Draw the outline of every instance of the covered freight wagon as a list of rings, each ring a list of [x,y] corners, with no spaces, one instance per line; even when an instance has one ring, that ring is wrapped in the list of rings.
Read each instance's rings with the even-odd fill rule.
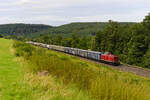
[[[102,52],[90,51],[88,51],[88,58],[96,60],[100,60],[101,58],[101,54],[104,54]]]
[[[79,56],[87,58],[88,56],[88,50],[86,50],[78,49],[78,54]]]

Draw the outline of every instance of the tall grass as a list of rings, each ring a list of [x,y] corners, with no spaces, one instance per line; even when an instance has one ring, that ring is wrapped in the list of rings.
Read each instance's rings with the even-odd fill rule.
[[[150,88],[148,88],[139,83],[132,80],[128,80],[122,79],[118,76],[116,76],[113,72],[109,72],[101,70],[96,70],[93,68],[88,66],[88,64],[81,62],[75,62],[72,60],[68,59],[68,57],[63,55],[64,56],[60,56],[49,51],[45,49],[33,47],[31,45],[20,42],[14,42],[14,48],[16,49],[16,53],[17,55],[22,56],[26,59],[30,66],[29,67],[30,70],[37,73],[38,72],[46,70],[47,71],[52,75],[55,76],[60,79],[65,83],[63,84],[74,84],[80,89],[88,93],[92,100],[148,100],[150,97]]]

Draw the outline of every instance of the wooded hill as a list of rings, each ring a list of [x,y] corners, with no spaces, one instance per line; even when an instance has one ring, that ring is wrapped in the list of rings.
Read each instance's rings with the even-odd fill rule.
[[[34,36],[38,37],[44,34],[55,35],[60,34],[64,36],[69,37],[73,35],[71,34],[75,34],[79,36],[95,35],[96,32],[102,30],[106,27],[107,24],[108,26],[108,22],[82,22],[84,23],[79,22],[77,23],[72,23],[59,26],[55,27],[46,25],[34,24],[10,24],[0,25],[0,34],[5,35],[3,36],[12,35],[19,36],[32,37],[36,37]],[[130,25],[134,23],[128,22],[120,22],[120,25]]]
[[[4,36],[11,35],[20,36],[24,36],[34,33],[44,30],[51,28],[52,26],[45,25],[39,24],[3,24],[5,25],[0,25],[0,34]]]

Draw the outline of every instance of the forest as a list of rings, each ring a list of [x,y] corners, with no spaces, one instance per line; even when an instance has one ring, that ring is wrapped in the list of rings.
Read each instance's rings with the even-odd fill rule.
[[[42,43],[58,45],[69,47],[78,48],[89,50],[99,51],[104,52],[111,52],[114,54],[118,55],[120,58],[121,62],[126,63],[131,65],[142,66],[140,67],[150,68],[150,14],[148,14],[143,20],[143,21],[139,23],[129,24],[125,24],[123,25],[118,22],[112,21],[110,20],[104,29],[99,31],[95,32],[95,35],[89,35],[82,37],[76,34],[72,34],[72,36],[70,37],[65,37],[61,34],[55,35],[55,36],[48,34],[44,34],[39,37],[35,38],[32,39],[32,41],[42,42]]]

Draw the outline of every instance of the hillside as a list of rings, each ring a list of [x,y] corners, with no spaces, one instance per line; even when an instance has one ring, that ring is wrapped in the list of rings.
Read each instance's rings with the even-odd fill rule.
[[[5,36],[10,35],[21,36],[25,36],[31,34],[33,34],[37,32],[51,28],[52,26],[45,25],[39,24],[3,24],[5,25],[0,25],[0,34],[4,35]]]
[[[96,32],[102,30],[106,27],[107,24],[108,26],[108,22],[75,22],[77,23],[72,23],[63,25],[56,27],[51,28],[43,31],[37,32],[37,34],[35,35],[39,36],[41,34],[45,34],[54,35],[61,34],[61,35],[69,37],[73,34],[75,34],[79,36],[82,36],[95,35]],[[122,26],[127,25],[131,25],[135,23],[132,22],[120,22],[118,23]]]

